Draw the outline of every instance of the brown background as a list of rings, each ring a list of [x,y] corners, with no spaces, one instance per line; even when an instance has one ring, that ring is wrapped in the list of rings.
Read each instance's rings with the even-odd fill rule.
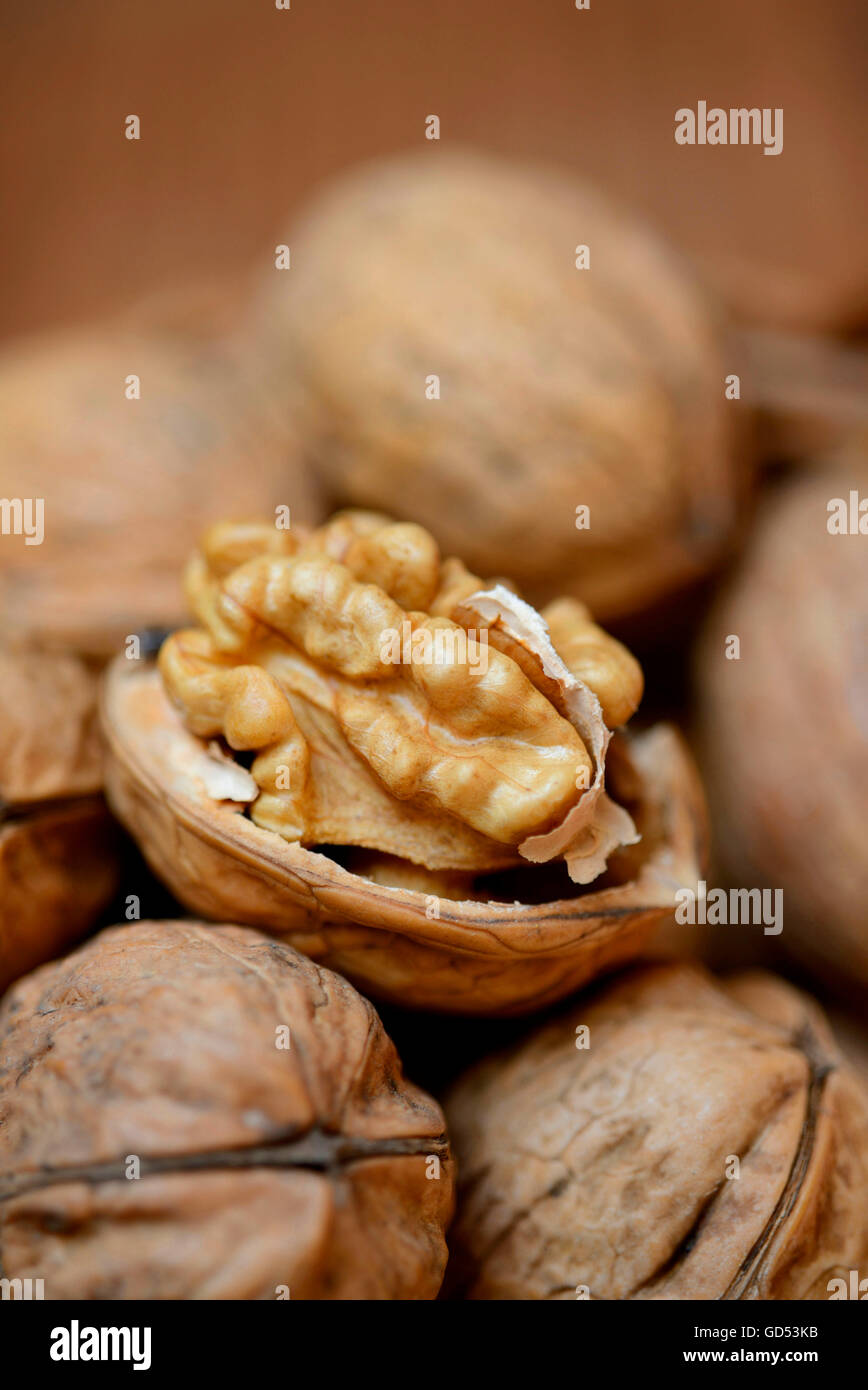
[[[3,0],[3,118],[0,122],[0,180],[6,208],[0,224],[3,284],[0,336],[114,309],[155,287],[202,278],[223,280],[248,263],[270,264],[274,243],[292,235],[288,214],[317,183],[345,165],[377,153],[415,147],[438,153],[422,136],[427,113],[440,115],[443,141],[470,143],[551,161],[589,173],[648,213],[678,239],[749,314],[781,322],[855,327],[868,318],[862,242],[868,204],[861,168],[866,122],[865,44],[868,9],[861,0],[730,0],[725,4],[664,0],[591,0],[590,11],[576,11],[572,0],[293,0],[290,12],[276,11],[272,0],[74,0]],[[673,138],[675,109],[703,98],[711,104],[784,107],[784,152],[773,159],[756,147],[678,147]],[[141,142],[124,139],[124,117],[133,112],[142,118]]]

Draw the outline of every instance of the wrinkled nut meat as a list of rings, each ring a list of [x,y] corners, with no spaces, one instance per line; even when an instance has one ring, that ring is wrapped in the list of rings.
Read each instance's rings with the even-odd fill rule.
[[[42,499],[42,535],[4,537],[0,587],[0,631],[103,659],[116,654],[126,636],[146,626],[174,626],[184,619],[178,572],[202,528],[225,514],[289,505],[294,520],[315,521],[319,515],[316,493],[271,384],[267,366],[242,344],[192,335],[149,332],[138,326],[111,326],[48,336],[0,358],[0,497]],[[22,527],[37,520],[24,515]]]
[[[701,801],[689,763],[672,730],[660,727],[634,740],[608,727],[629,718],[641,697],[642,675],[636,661],[572,600],[551,609],[551,626],[502,582],[485,583],[440,553],[424,529],[370,513],[348,512],[310,533],[251,523],[212,527],[187,570],[188,598],[201,626],[169,637],[155,668],[119,660],[109,673],[104,698],[110,798],[151,862],[181,900],[200,915],[268,927],[376,994],[429,1007],[488,1013],[540,1006],[629,955],[673,903],[676,886],[695,879]]]
[[[759,972],[720,985],[696,966],[669,966],[632,972],[549,1023],[504,1056],[486,1060],[459,1081],[445,1105],[460,1176],[458,1218],[450,1234],[452,1291],[477,1299],[828,1299],[831,1279],[844,1277],[868,1258],[868,1092],[839,1055],[818,1007],[787,985]]]
[[[642,670],[625,649],[592,623],[581,605],[559,606],[556,625],[572,666],[559,657],[538,614],[501,584],[483,590],[482,581],[464,574],[461,597],[428,532],[367,513],[349,513],[306,537],[269,527],[215,527],[189,571],[188,596],[203,629],[178,633],[164,644],[159,663],[165,686],[191,732],[203,738],[223,738],[233,751],[254,752],[248,797],[254,822],[302,843],[350,843],[401,854],[432,869],[486,869],[525,858],[543,862],[563,854],[575,882],[590,882],[603,871],[609,853],[636,838],[629,816],[606,797],[602,778],[609,736],[597,690],[622,723],[634,712],[642,692]],[[360,766],[370,787],[370,825],[346,830],[340,808],[322,796],[330,776],[316,762],[322,741],[345,750],[340,762]],[[381,833],[377,804],[390,799],[400,818]],[[404,815],[413,823],[409,845],[402,840]]]
[[[404,1079],[397,1055],[372,1006],[341,978],[255,931],[229,926],[148,922],[105,931],[77,952],[19,982],[0,1008],[0,1265],[6,1278],[41,1278],[48,1299],[434,1299],[447,1261],[443,1230],[452,1212],[452,1175],[442,1113],[431,1099]],[[136,1159],[139,1180],[129,1180]]]
[[[725,398],[726,354],[719,317],[683,264],[642,225],[587,185],[561,174],[444,148],[435,159],[406,157],[377,162],[338,180],[317,202],[294,238],[294,272],[276,292],[270,281],[262,317],[293,400],[294,420],[333,504],[402,510],[481,574],[509,573],[536,602],[568,593],[584,599],[601,619],[634,613],[711,568],[725,547],[736,516],[738,416]],[[589,247],[590,267],[576,268],[577,241]]]
[[[101,792],[102,774],[96,715],[96,680],[77,658],[0,645],[0,992],[18,976],[55,955],[92,925],[115,891],[118,873],[115,838]]]

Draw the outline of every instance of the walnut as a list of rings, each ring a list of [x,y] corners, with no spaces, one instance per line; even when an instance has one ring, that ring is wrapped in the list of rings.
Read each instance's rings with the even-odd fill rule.
[[[339,181],[311,212],[293,240],[294,269],[282,295],[269,290],[263,325],[280,358],[302,434],[335,504],[378,507],[423,524],[445,549],[484,574],[509,573],[536,602],[569,593],[586,601],[603,618],[630,614],[709,569],[725,546],[734,520],[737,485],[734,464],[737,408],[725,400],[726,357],[715,312],[669,249],[590,187],[565,176],[478,156],[437,150],[437,158],[403,158],[378,163]],[[577,243],[590,247],[590,269],[575,268]]]
[[[3,536],[0,576],[0,629],[102,658],[115,654],[124,637],[145,626],[175,626],[184,616],[177,572],[203,526],[219,517],[287,504],[295,520],[316,519],[317,498],[262,361],[244,344],[186,334],[162,334],[131,325],[106,325],[97,330],[64,333],[6,353],[0,364],[0,497],[44,502],[44,537],[41,544],[27,544],[24,536]],[[127,399],[128,377],[139,377],[140,399]]]
[[[102,772],[96,717],[96,680],[76,657],[0,645],[0,993],[16,977],[56,954],[92,925],[115,891],[118,875],[116,838],[101,794]]]
[[[608,727],[605,717],[629,718],[641,697],[642,675],[636,661],[577,604],[556,614],[562,660],[544,619],[503,583],[480,581],[446,560],[423,528],[351,511],[312,531],[221,524],[208,532],[187,571],[188,598],[201,626],[173,634],[162,647],[158,667],[118,660],[107,679],[104,700],[110,798],[154,868],[197,915],[271,928],[377,995],[437,1008],[496,1013],[537,1006],[631,955],[673,903],[677,886],[696,880],[702,801],[677,735],[663,727],[634,738]],[[401,601],[427,602],[428,610],[403,608]]]
[[[826,1299],[830,1279],[844,1276],[868,1257],[868,1093],[838,1053],[818,1007],[787,985],[760,971],[721,985],[694,965],[673,965],[636,970],[574,1006],[503,1056],[486,1060],[459,1081],[445,1105],[460,1172],[458,1218],[450,1236],[452,1289],[475,1299]]]
[[[709,617],[697,662],[702,753],[716,828],[717,851],[723,878],[747,888],[765,886],[782,891],[783,925],[779,945],[798,954],[835,984],[868,986],[868,862],[864,850],[868,824],[868,596],[865,580],[865,535],[829,533],[830,505],[837,497],[849,514],[851,489],[863,498],[868,492],[864,460],[845,473],[835,469],[800,478],[771,493],[737,573]],[[739,639],[738,659],[727,659],[735,650],[732,638]]]
[[[434,1299],[447,1261],[443,1232],[452,1210],[452,1169],[440,1108],[403,1078],[398,1057],[372,1006],[341,978],[255,931],[231,926],[146,922],[105,931],[67,958],[20,981],[0,1007],[0,1261],[7,1278],[43,1278],[47,1299]]]

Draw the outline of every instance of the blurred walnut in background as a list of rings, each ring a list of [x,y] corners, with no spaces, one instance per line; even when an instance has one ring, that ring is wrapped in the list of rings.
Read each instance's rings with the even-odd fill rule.
[[[287,505],[297,520],[316,519],[315,485],[299,466],[292,429],[257,352],[230,338],[206,338],[186,323],[179,332],[154,333],[132,320],[11,346],[0,362],[0,497],[44,500],[44,541],[28,545],[23,536],[4,535],[0,588],[0,632],[19,634],[102,658],[116,651],[125,636],[143,626],[176,623],[185,612],[177,571],[203,524],[216,518]]]
[[[715,313],[687,272],[664,245],[589,186],[559,175],[478,155],[437,152],[375,164],[347,176],[324,195],[294,239],[292,277],[268,289],[265,317],[296,405],[304,446],[337,503],[372,506],[418,521],[480,573],[509,573],[537,602],[565,592],[580,596],[601,619],[634,612],[710,568],[728,541],[735,514],[734,432],[739,406],[725,400],[725,366]]]
[[[863,455],[837,467],[798,478],[771,492],[741,564],[707,621],[698,663],[700,741],[720,867],[730,880],[746,888],[763,885],[783,889],[783,929],[780,944],[838,983],[868,985],[868,687],[868,586],[865,579],[868,536],[857,533],[861,519],[868,528],[866,513],[858,511],[859,498],[868,499],[868,474]],[[849,528],[855,517],[856,533],[832,534],[838,513]]]
[[[114,892],[119,878],[117,837],[102,796],[102,756],[96,718],[96,677],[72,654],[49,653],[0,644],[0,994],[15,978],[54,956],[92,928]]]

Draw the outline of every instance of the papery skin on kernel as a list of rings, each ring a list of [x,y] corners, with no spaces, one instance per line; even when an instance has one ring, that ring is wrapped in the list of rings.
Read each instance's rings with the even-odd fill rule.
[[[570,671],[592,689],[599,699],[607,726],[612,729],[625,724],[636,710],[642,698],[644,683],[642,668],[626,647],[594,623],[586,606],[575,599],[565,598],[556,600],[540,611],[548,627],[554,647]]]

